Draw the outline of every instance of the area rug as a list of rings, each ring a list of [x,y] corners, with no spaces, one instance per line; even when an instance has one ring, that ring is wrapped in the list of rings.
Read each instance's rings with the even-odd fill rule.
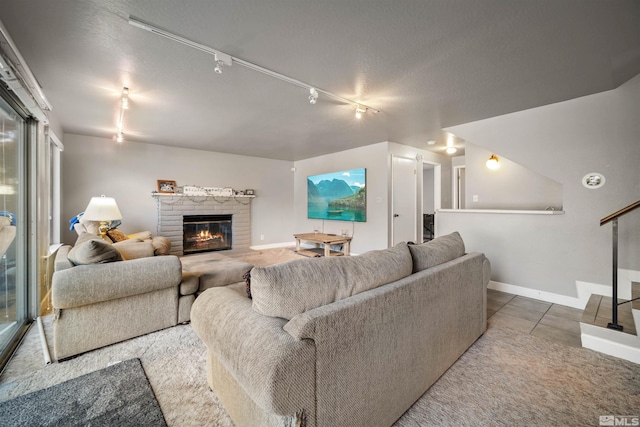
[[[164,418],[140,361],[138,358],[128,360],[65,382],[0,403],[0,419],[3,426],[149,426],[167,427]]]

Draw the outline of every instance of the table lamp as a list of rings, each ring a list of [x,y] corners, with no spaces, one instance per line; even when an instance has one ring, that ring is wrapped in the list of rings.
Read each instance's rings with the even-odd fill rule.
[[[122,214],[121,214],[114,198],[103,195],[99,197],[92,197],[84,212],[83,217],[85,220],[100,221],[99,231],[102,238],[104,239],[108,228],[107,223],[116,220],[122,219]]]

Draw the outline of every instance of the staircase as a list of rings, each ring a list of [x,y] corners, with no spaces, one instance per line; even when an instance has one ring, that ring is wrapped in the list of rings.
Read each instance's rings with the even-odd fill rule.
[[[618,298],[618,218],[640,207],[640,200],[600,220],[600,226],[612,222],[612,297],[592,294],[584,310],[580,325],[581,331],[582,346],[640,364],[640,338],[637,331],[640,327],[640,282],[631,282],[631,289],[627,288],[625,294],[631,297],[627,300]]]

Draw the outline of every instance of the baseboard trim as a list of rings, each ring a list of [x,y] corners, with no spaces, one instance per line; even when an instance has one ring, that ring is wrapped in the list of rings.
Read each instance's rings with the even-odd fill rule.
[[[584,309],[587,301],[582,302],[580,298],[566,296],[529,288],[513,285],[495,281],[489,281],[488,288],[490,289],[540,300],[552,303],[571,307],[580,309]]]
[[[279,248],[295,246],[295,242],[281,242],[283,243],[278,243],[259,245],[250,246],[249,248],[253,250],[261,250]]]

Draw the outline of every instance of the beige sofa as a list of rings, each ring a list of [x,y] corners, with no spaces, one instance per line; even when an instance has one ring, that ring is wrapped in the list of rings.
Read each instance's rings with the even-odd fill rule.
[[[355,257],[336,257],[298,260],[251,270],[250,287],[253,301],[246,296],[244,283],[206,290],[195,300],[191,315],[192,327],[207,346],[207,375],[208,383],[237,426],[390,426],[474,343],[486,328],[486,289],[490,273],[490,263],[481,252],[465,254],[462,239],[455,233],[422,245],[401,244],[386,250],[374,251]]]
[[[88,351],[188,321],[191,307],[198,289],[198,278],[191,274],[183,274],[180,259],[174,255],[154,256],[154,246],[150,240],[145,241],[134,239],[113,244],[105,242],[97,236],[83,232],[74,246],[62,246],[58,252],[55,261],[55,271],[52,278],[52,305],[54,309],[53,331],[54,335],[54,354],[56,359],[61,360]]]

